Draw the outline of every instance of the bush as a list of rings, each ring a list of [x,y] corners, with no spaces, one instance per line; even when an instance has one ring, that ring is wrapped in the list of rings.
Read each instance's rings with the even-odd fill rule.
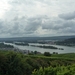
[[[52,55],[48,52],[44,52],[44,56],[50,56]]]
[[[62,66],[52,67],[44,68],[43,70],[42,66],[39,70],[34,70],[32,73],[32,75],[75,75],[75,65],[72,65],[68,66]]]

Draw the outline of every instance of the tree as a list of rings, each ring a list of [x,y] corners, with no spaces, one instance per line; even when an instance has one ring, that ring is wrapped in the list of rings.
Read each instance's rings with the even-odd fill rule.
[[[48,52],[44,52],[44,56],[50,56],[52,55]]]

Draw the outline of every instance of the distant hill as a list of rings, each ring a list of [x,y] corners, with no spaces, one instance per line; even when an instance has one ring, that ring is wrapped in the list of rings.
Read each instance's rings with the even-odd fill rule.
[[[0,38],[0,42],[6,42],[4,41],[9,42],[7,41],[12,42],[16,41],[19,42],[36,42],[38,40],[63,40],[73,38],[75,38],[75,36],[55,36],[51,37],[20,37],[8,38]]]
[[[57,41],[56,44],[59,45],[70,46],[75,46],[75,37],[71,38],[69,38],[62,41]]]
[[[70,39],[66,39],[65,42],[71,43],[75,43],[75,38],[68,38]]]

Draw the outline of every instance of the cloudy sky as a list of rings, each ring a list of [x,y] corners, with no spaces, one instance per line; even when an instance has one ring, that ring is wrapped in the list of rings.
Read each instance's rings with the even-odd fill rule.
[[[0,38],[5,37],[32,37],[39,36],[39,37],[43,36],[47,37],[45,36],[53,36],[70,35],[75,35],[75,0],[0,0]]]

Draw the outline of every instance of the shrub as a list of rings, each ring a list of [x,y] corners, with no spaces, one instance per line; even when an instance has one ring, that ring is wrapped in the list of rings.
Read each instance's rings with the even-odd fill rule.
[[[50,56],[52,55],[48,52],[44,52],[44,56]]]

